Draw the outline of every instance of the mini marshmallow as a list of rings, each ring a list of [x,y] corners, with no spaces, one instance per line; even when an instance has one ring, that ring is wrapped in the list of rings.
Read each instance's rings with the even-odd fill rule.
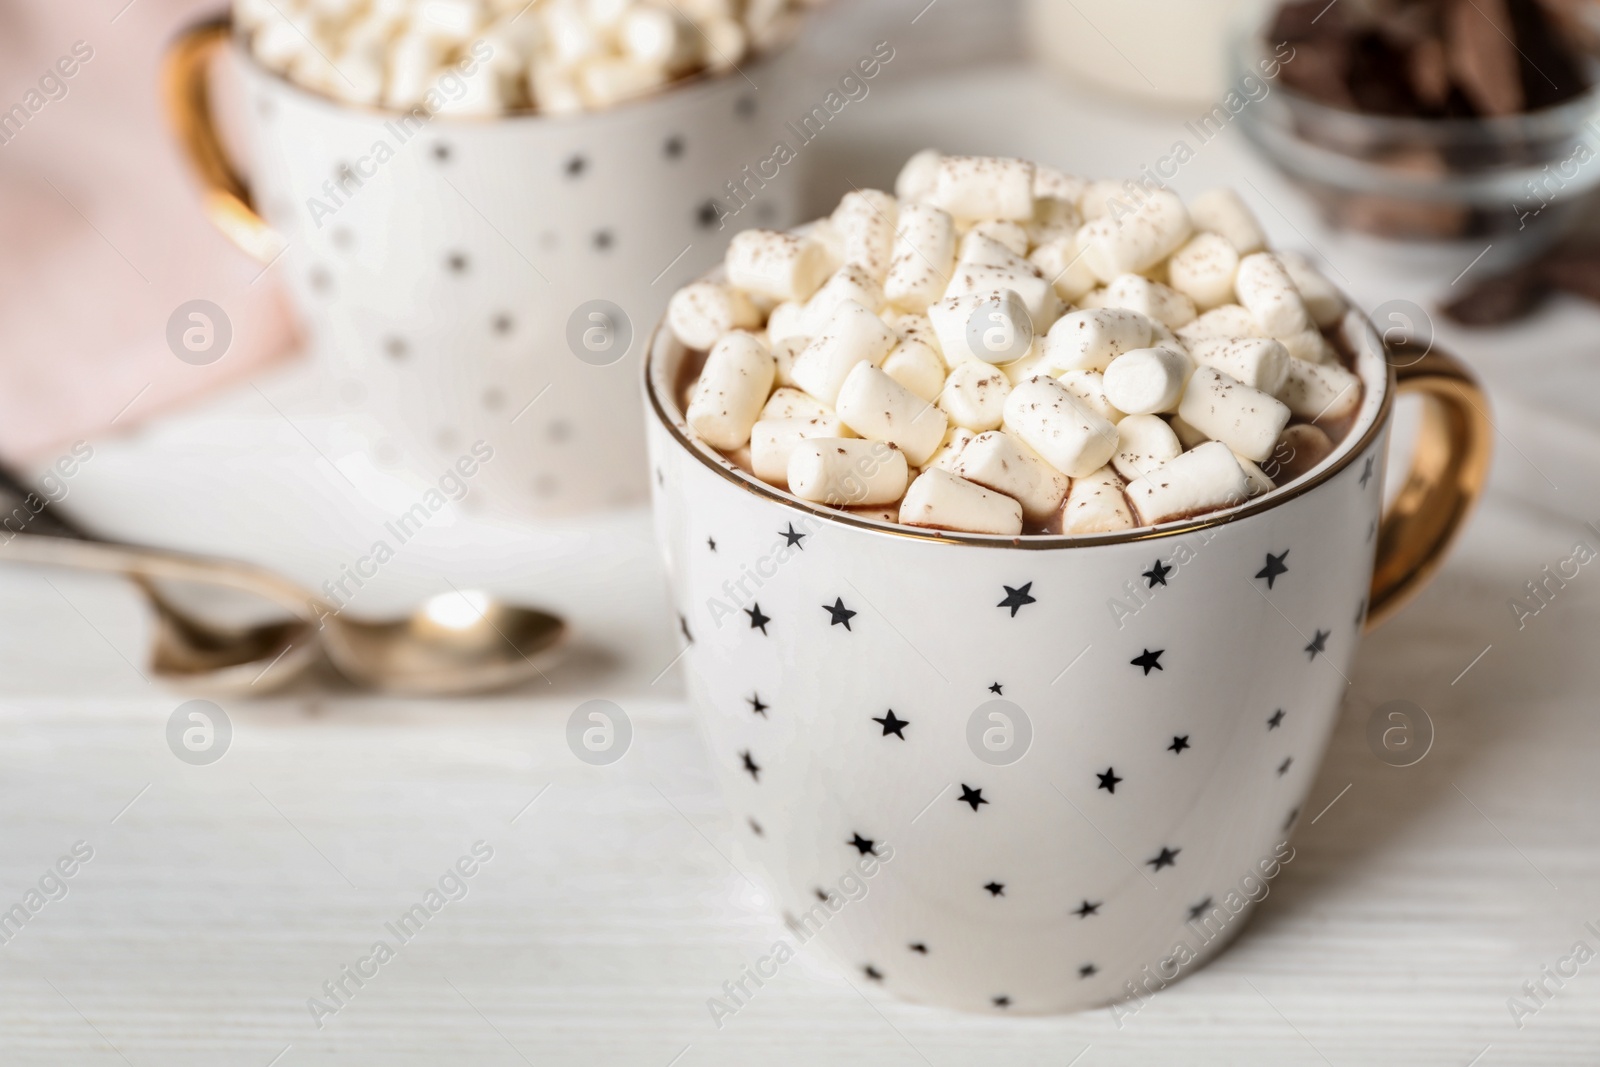
[[[954,424],[979,433],[999,428],[1003,420],[1005,407],[1013,386],[1002,371],[981,362],[964,362],[953,368],[937,401],[938,406]]]
[[[1321,329],[1331,328],[1340,322],[1348,306],[1340,292],[1317,269],[1307,257],[1299,253],[1285,251],[1276,253],[1280,261],[1299,293],[1315,326]]]
[[[1171,287],[1191,299],[1198,309],[1208,310],[1232,302],[1234,298],[1234,284],[1240,258],[1238,253],[1227,239],[1216,233],[1202,232],[1195,235],[1169,259],[1167,266],[1169,283]]]
[[[601,110],[650,94],[662,84],[663,76],[656,66],[624,57],[603,56],[589,59],[578,68],[578,84],[587,106],[593,110]]]
[[[820,245],[804,237],[767,230],[745,230],[733,238],[725,259],[726,274],[729,283],[741,289],[785,302],[804,302],[813,296],[829,277],[827,254]]]
[[[1129,415],[1117,424],[1118,444],[1111,464],[1120,476],[1130,481],[1143,477],[1179,456],[1184,451],[1175,433],[1161,417],[1154,415]]]
[[[1266,247],[1266,237],[1251,210],[1232,188],[1218,188],[1202,193],[1191,201],[1188,210],[1196,228],[1217,234],[1227,239],[1241,257],[1257,252]]]
[[[1033,320],[1022,298],[1012,289],[1004,289],[982,299],[969,315],[969,347],[981,362],[1003,367],[1029,354],[1034,342]]]
[[[1223,443],[1234,452],[1259,463],[1267,459],[1291,415],[1290,409],[1271,395],[1245,385],[1210,367],[1199,367],[1191,378],[1178,411],[1183,420],[1215,441]]]
[[[1275,337],[1291,336],[1311,328],[1309,314],[1297,290],[1281,262],[1271,253],[1257,252],[1241,259],[1235,282],[1235,288],[1241,305],[1249,311],[1265,334]]]
[[[902,330],[897,330],[901,335],[901,341],[884,360],[882,368],[886,374],[919,398],[930,403],[936,400],[944,387],[946,373],[943,361],[935,349],[921,339]]]
[[[948,424],[944,414],[936,407],[905,388],[884,372],[868,363],[856,364],[840,388],[836,408],[839,418],[852,430],[864,438],[891,443],[903,452],[908,463],[914,466],[923,466],[942,444]]]
[[[958,461],[965,448],[978,436],[964,427],[952,426],[947,433],[945,441],[939,450],[930,459],[925,468],[935,468],[953,472]]]
[[[751,468],[756,477],[779,487],[787,487],[789,461],[795,448],[804,440],[823,438],[838,438],[838,433],[829,430],[838,426],[838,419],[826,420],[795,417],[774,419],[762,418],[756,422],[751,431],[750,444]]]
[[[720,339],[710,351],[687,408],[686,418],[700,438],[712,446],[726,451],[741,447],[749,441],[752,428],[771,392],[776,371],[774,361],[765,346],[751,333],[733,332]]]
[[[1192,449],[1210,440],[1208,436],[1186,422],[1179,415],[1173,415],[1168,418],[1169,425],[1177,437],[1185,451]]]
[[[1042,277],[1042,273],[1021,254],[1016,253],[1011,247],[974,227],[961,240],[957,259],[960,266],[988,266]]]
[[[1029,260],[1054,287],[1057,293],[1065,302],[1076,302],[1096,287],[1099,281],[1080,253],[1076,234],[1057,237],[1041,244],[1030,254]]]
[[[1005,374],[1013,386],[1038,375],[1055,375],[1042,353],[1042,344],[1036,343],[1028,355],[1021,359],[1004,365],[1000,368]]]
[[[1337,356],[1333,347],[1317,329],[1314,328],[1279,339],[1291,356],[1297,359],[1312,363],[1325,364],[1333,364],[1337,362]]]
[[[792,373],[797,384],[813,397],[829,405],[836,404],[840,388],[856,365],[864,362],[878,367],[898,342],[898,335],[873,312],[857,302],[848,300],[840,305],[821,332],[794,361]]]
[[[1124,482],[1112,467],[1105,466],[1085,477],[1074,479],[1062,510],[1062,532],[1068,534],[1087,534],[1110,533],[1132,528],[1134,520],[1124,495]]]
[[[944,157],[940,163],[930,201],[958,219],[1025,221],[1032,217],[1034,169],[1032,164],[1022,160],[992,157]]]
[[[1050,197],[1036,197],[1033,215],[1023,231],[1030,246],[1035,246],[1057,240],[1063,237],[1075,236],[1082,226],[1084,221],[1074,202],[1070,200]]]
[[[887,302],[880,284],[859,266],[847,264],[839,269],[806,303],[803,324],[809,337],[820,333],[838,309],[846,303],[852,302],[865,307],[875,314],[883,310]]]
[[[817,438],[800,441],[791,451],[786,479],[791,493],[802,499],[835,507],[881,505],[898,501],[905,492],[909,479],[909,469],[903,454],[893,446],[884,442],[841,438]]]
[[[902,524],[926,528],[982,534],[1017,536],[1022,532],[1023,510],[1017,501],[938,468],[932,468],[923,472],[907,489],[897,517]]]
[[[860,190],[845,194],[831,219],[843,239],[844,263],[859,266],[876,279],[884,279],[889,271],[895,249],[899,207],[895,197],[877,190]]]
[[[1160,468],[1128,484],[1125,493],[1139,522],[1145,526],[1176,520],[1243,503],[1249,498],[1249,481],[1234,455],[1224,443],[1211,441],[1179,456]]]
[[[1060,299],[1049,282],[1040,276],[1031,265],[1023,261],[1024,270],[975,264],[957,264],[944,295],[948,299],[977,294],[987,296],[1001,290],[1010,290],[1020,296],[1036,331],[1048,330],[1059,318],[1062,310]]]
[[[924,149],[911,157],[903,166],[896,180],[895,187],[896,195],[903,201],[914,203],[926,201],[933,194],[943,157],[937,149]]]
[[[1071,477],[1082,477],[1105,465],[1117,449],[1116,427],[1080,403],[1065,386],[1051,378],[1039,376],[1013,388],[1004,405],[1003,423],[1007,431],[1019,437],[1053,467]]]
[[[1028,231],[1016,222],[993,220],[987,220],[974,225],[968,232],[963,243],[979,238],[992,241],[1005,248],[1017,257],[1022,258],[1027,256],[1030,241]],[[963,254],[962,259],[970,258]]]
[[[1144,193],[1144,199],[1133,211],[1115,210],[1085,224],[1078,237],[1087,264],[1102,281],[1109,282],[1123,274],[1144,272],[1155,266],[1184,244],[1192,232],[1192,223],[1182,201],[1177,195],[1165,189]]]
[[[738,64],[744,59],[750,46],[749,35],[741,24],[731,18],[715,18],[706,21],[701,30],[705,38],[706,50],[703,57],[709,70],[723,73],[736,69]]]
[[[1283,385],[1288,372],[1289,352],[1281,342],[1268,338],[1209,338],[1197,342],[1189,348],[1195,363],[1214,368],[1251,387],[1275,396]]]
[[[787,337],[773,342],[769,336],[768,345],[776,364],[776,381],[781,386],[794,388],[793,369],[794,360],[810,344],[810,339],[802,337]]]
[[[1078,201],[1078,207],[1081,215],[1087,222],[1105,217],[1108,213],[1113,199],[1126,203],[1125,190],[1121,182],[1108,179],[1097,179],[1087,183],[1081,192]]]
[[[1050,328],[1044,344],[1044,350],[1051,366],[1062,371],[1078,369],[1103,372],[1120,354],[1149,346],[1152,338],[1152,322],[1140,313],[1119,309],[1091,309],[1066,314]]]
[[[939,349],[947,367],[952,369],[965,362],[983,362],[974,348],[968,327],[971,318],[985,299],[985,295],[972,294],[938,301],[927,309],[927,315],[938,343]]]
[[[759,419],[763,421],[794,420],[817,421],[829,427],[830,432],[819,435],[834,437],[850,436],[835,411],[802,391],[791,387],[780,387],[774,391],[760,412]]]
[[[1114,279],[1106,288],[1101,306],[1135,311],[1170,328],[1177,328],[1192,322],[1196,317],[1196,306],[1190,298],[1165,285],[1136,274],[1127,274]]]
[[[948,213],[927,204],[908,204],[900,212],[900,234],[896,240],[884,287],[886,298],[896,306],[909,311],[922,312],[931,304],[942,298],[955,264],[956,236],[954,221]]]
[[[1202,314],[1188,325],[1178,328],[1176,334],[1189,346],[1205,338],[1233,338],[1265,335],[1248,310],[1238,304],[1224,304]]]
[[[680,74],[692,68],[698,60],[697,33],[692,23],[672,11],[662,8],[634,5],[621,16],[616,37],[623,48],[636,62],[653,65],[663,70]]]
[[[1262,469],[1249,459],[1235,454],[1234,458],[1247,478],[1247,494],[1251,499],[1277,488],[1275,484]]]
[[[1290,361],[1285,382],[1276,395],[1295,416],[1312,421],[1339,420],[1351,414],[1358,406],[1362,396],[1361,381],[1357,376],[1335,364],[1318,364],[1295,359]]]
[[[1073,205],[1075,210],[1078,202],[1087,189],[1089,184],[1085,179],[1070,175],[1054,167],[1035,163],[1033,190],[1033,194],[1036,199],[1056,199]]]
[[[668,324],[675,336],[687,347],[701,351],[709,350],[724,335],[735,329],[754,329],[760,326],[760,314],[743,292],[728,285],[701,281],[681,289],[670,299],[668,311]]]
[[[1044,522],[1058,509],[1069,488],[1069,478],[1047,463],[1017,438],[1001,432],[991,431],[979,435],[966,444],[950,469],[961,477],[1017,501],[1021,505],[1023,517],[1032,522]]]
[[[1099,372],[1083,370],[1072,370],[1059,375],[1058,381],[1072,393],[1080,402],[1102,418],[1111,423],[1118,423],[1127,415],[1112,404],[1105,392],[1103,375]]]
[[[1194,362],[1187,355],[1165,348],[1144,348],[1127,353],[1114,360],[1104,373],[1104,386],[1107,398],[1116,408],[1131,415],[1170,412],[1177,409],[1194,368]]]
[[[768,316],[767,329],[769,340],[774,344],[790,338],[803,338],[809,340],[807,315],[805,305],[790,301],[775,306]]]

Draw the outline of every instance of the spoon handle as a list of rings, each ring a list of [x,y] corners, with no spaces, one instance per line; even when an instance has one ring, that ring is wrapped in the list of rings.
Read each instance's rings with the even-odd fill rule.
[[[20,476],[4,464],[0,464],[0,516],[5,534],[26,533],[30,535],[73,539],[92,542],[99,540],[64,514],[56,504],[28,486]],[[38,502],[39,508],[36,512],[29,502],[31,497]]]

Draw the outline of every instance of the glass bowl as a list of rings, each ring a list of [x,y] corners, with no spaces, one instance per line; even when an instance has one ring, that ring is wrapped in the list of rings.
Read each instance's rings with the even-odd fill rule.
[[[1479,239],[1501,242],[1529,255],[1560,237],[1600,178],[1600,64],[1589,63],[1591,90],[1560,105],[1524,114],[1483,119],[1431,119],[1373,115],[1327,106],[1274,81],[1270,93],[1242,110],[1239,123],[1249,141],[1318,204],[1328,224],[1338,228],[1409,242]],[[1258,75],[1272,55],[1257,26],[1236,36],[1231,51],[1232,80]]]

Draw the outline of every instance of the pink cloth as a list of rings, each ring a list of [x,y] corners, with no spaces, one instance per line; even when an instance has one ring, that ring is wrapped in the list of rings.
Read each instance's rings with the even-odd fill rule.
[[[0,455],[15,462],[47,458],[72,440],[110,436],[247,375],[295,348],[289,307],[272,277],[212,229],[199,210],[197,188],[167,129],[157,87],[163,48],[180,27],[220,6],[215,0],[99,0],[85,3],[50,0],[8,0],[0,8],[0,121],[17,105],[36,107],[24,124],[0,124]],[[209,299],[225,310],[234,335],[224,358],[204,367],[177,359],[166,342],[167,321],[176,308],[193,299]],[[59,70],[73,68],[77,55],[93,50],[68,79]]]

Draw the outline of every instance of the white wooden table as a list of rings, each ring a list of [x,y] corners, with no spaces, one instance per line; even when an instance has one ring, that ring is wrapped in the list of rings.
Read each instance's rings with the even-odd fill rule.
[[[1585,1064],[1600,1062],[1600,961],[1588,963],[1517,1024],[1507,1002],[1600,930],[1600,655],[1600,572],[1589,566],[1520,632],[1506,602],[1582,537],[1599,548],[1600,435],[1590,428],[1600,383],[1595,310],[1566,304],[1514,332],[1440,336],[1478,365],[1499,395],[1500,450],[1487,502],[1440,580],[1362,649],[1344,715],[1286,868],[1250,928],[1224,957],[1118,1022],[1107,1011],[1050,1019],[970,1017],[905,1006],[859,990],[803,954],[720,1031],[705,1001],[784,931],[726,857],[732,834],[670,665],[679,651],[643,513],[537,538],[460,516],[442,517],[362,594],[373,609],[440,589],[440,572],[565,611],[581,635],[573,656],[544,682],[496,699],[436,703],[378,699],[310,683],[262,702],[224,702],[235,733],[220,763],[191,767],[168,750],[165,723],[181,699],[142,677],[145,623],[129,590],[116,581],[0,568],[0,911],[11,908],[79,841],[93,854],[0,950],[0,1062],[9,1065],[620,1064],[656,1067],[731,1064]],[[397,485],[369,470],[359,495],[249,388],[124,441],[103,443],[71,484],[70,506],[108,532],[260,560],[316,584],[363,550]],[[1015,65],[881,85],[816,144],[839,187],[889,182],[896,161],[921,146],[1033,156],[1092,174],[1128,173],[1169,145],[1183,121],[1095,101]],[[1424,302],[1471,260],[1472,248],[1417,273],[1328,235],[1231,132],[1202,151],[1175,183],[1187,193],[1224,181],[1246,187],[1278,241],[1315,247],[1368,307],[1395,295]],[[306,1001],[351,966],[479,840],[494,851],[452,900],[318,1028]],[[567,715],[593,696],[617,701],[637,728],[628,756],[608,768],[581,765],[564,743]],[[1423,762],[1401,770],[1378,761],[1364,737],[1374,707],[1411,699],[1430,713],[1437,739]],[[296,370],[258,384],[335,463],[350,456],[330,394]]]

